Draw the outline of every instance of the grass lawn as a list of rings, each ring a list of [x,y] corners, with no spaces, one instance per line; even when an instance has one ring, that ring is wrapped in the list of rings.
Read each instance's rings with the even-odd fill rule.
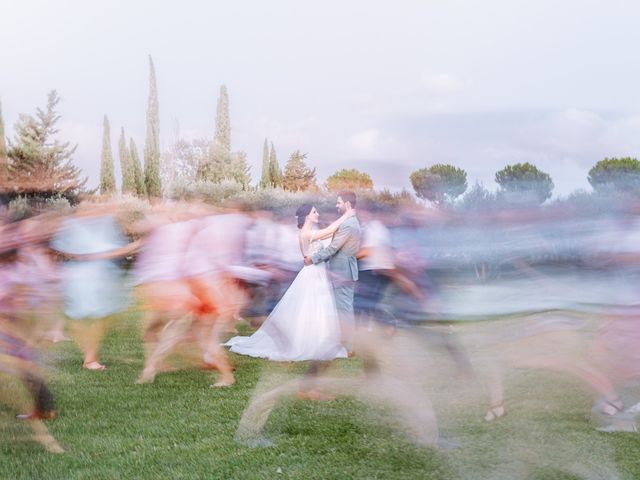
[[[58,343],[49,350],[52,365],[51,384],[57,399],[60,418],[47,424],[67,453],[52,455],[36,444],[25,440],[30,430],[12,418],[15,412],[3,408],[0,412],[2,434],[0,438],[0,479],[111,479],[288,478],[315,479],[344,478],[419,479],[494,478],[561,479],[592,478],[640,479],[640,436],[635,433],[598,433],[589,412],[593,398],[574,378],[528,371],[510,371],[507,380],[509,414],[499,421],[489,424],[481,420],[487,405],[480,400],[482,385],[454,380],[438,358],[424,366],[432,382],[433,401],[444,433],[460,448],[438,450],[418,448],[386,421],[385,408],[369,406],[348,397],[324,403],[289,400],[278,406],[266,426],[266,434],[277,443],[272,448],[250,448],[237,444],[233,438],[239,419],[261,375],[281,370],[289,374],[304,372],[305,364],[276,365],[260,360],[233,355],[237,368],[237,385],[224,389],[209,389],[213,374],[191,369],[158,375],[153,385],[134,385],[142,366],[143,354],[136,319],[130,318],[113,327],[103,346],[103,359],[109,368],[103,372],[82,371],[80,354],[71,342]],[[358,359],[337,361],[335,368],[347,376],[361,372]]]

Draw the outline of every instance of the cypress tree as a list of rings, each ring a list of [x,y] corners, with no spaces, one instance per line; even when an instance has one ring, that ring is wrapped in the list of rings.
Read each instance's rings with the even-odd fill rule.
[[[269,173],[272,187],[278,187],[282,186],[282,172],[280,168],[277,160],[276,153],[273,143],[271,143],[271,148],[269,158]]]
[[[121,190],[123,194],[126,193],[136,193],[135,177],[129,149],[128,149],[125,137],[124,128],[121,128],[121,135],[119,141],[119,155],[121,168],[122,180]]]
[[[103,122],[103,140],[101,160],[100,179],[100,193],[104,195],[113,194],[116,188],[113,161],[111,148],[110,131],[109,121],[105,114]]]
[[[270,173],[270,166],[269,147],[267,139],[265,138],[263,149],[263,155],[262,172],[261,179],[259,185],[260,188],[263,189],[271,187],[272,185]]]
[[[202,161],[198,168],[198,179],[214,182],[218,182],[224,179],[230,179],[243,174],[240,172],[235,172],[230,147],[229,101],[226,87],[222,84],[217,102],[213,141],[210,146],[210,150],[206,159]]]
[[[215,123],[214,146],[214,151],[222,157],[228,157],[231,153],[230,130],[229,105],[229,100],[227,90],[225,85],[221,85],[217,106]]]
[[[159,108],[157,92],[155,71],[153,61],[149,54],[150,77],[149,75],[149,92],[147,112],[147,128],[144,152],[144,161],[145,181],[146,191],[149,197],[161,197],[162,193],[160,174],[159,122]]]
[[[134,176],[135,184],[135,190],[138,196],[142,196],[146,195],[146,189],[144,176],[138,154],[136,145],[133,139],[134,138],[130,138],[130,153],[131,163],[133,167]]]

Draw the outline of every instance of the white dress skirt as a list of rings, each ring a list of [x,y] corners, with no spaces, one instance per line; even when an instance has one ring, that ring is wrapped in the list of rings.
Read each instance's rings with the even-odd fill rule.
[[[325,263],[303,267],[281,299],[260,328],[251,336],[235,336],[224,345],[231,347],[230,351],[240,354],[280,361],[331,360],[335,358],[347,358],[347,352],[341,343],[341,333],[339,319],[333,296],[333,290],[327,274]],[[313,247],[317,247],[320,242],[314,243]]]

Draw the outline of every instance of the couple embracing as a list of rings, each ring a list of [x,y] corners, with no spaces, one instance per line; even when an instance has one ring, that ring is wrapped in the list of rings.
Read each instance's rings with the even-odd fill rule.
[[[263,324],[254,334],[248,337],[233,337],[226,345],[236,353],[278,361],[302,361],[306,360],[327,361],[336,358],[346,358],[351,352],[355,327],[353,304],[355,283],[358,278],[357,254],[360,241],[360,225],[355,214],[356,197],[353,192],[345,191],[338,194],[336,207],[342,216],[322,230],[317,228],[319,213],[313,205],[305,204],[299,207],[296,214],[299,231],[299,246],[305,265]],[[331,242],[325,246],[323,239]]]

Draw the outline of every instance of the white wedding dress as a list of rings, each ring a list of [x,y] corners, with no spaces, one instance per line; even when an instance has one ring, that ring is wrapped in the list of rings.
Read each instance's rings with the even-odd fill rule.
[[[251,336],[235,336],[225,344],[235,353],[277,361],[328,360],[347,357],[347,351],[341,344],[340,324],[334,301],[332,288],[327,275],[325,263],[303,267],[281,299],[259,329]],[[320,241],[312,241],[306,255],[311,255],[323,246]]]

